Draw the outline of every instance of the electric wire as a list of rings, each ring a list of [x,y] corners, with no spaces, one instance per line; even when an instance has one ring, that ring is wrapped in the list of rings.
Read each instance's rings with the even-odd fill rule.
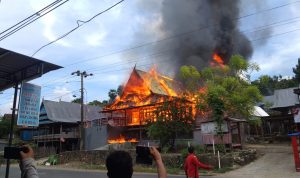
[[[60,0],[59,0],[52,3],[46,7],[41,10],[30,16],[18,23],[4,31],[0,33],[2,36],[0,36],[0,41],[1,41],[15,33],[25,27],[42,17],[47,14],[51,12],[62,5],[69,1],[70,0],[64,0],[66,1]],[[48,10],[49,8],[50,10],[45,12],[45,13],[42,11]],[[62,3],[58,4],[58,3],[62,1],[63,1]],[[54,5],[59,4],[56,6]],[[3,33],[4,35],[2,35]],[[55,8],[52,8],[53,7]]]
[[[105,57],[115,54],[116,54],[133,49],[139,48],[144,46],[149,45],[154,43],[158,43],[159,41],[155,41],[157,42],[152,42],[141,45],[136,46],[132,48],[129,48],[121,50],[115,52],[100,56],[87,59],[79,61],[79,62],[72,63],[64,67],[66,68],[73,65],[89,61],[94,60]],[[256,14],[261,13],[272,10],[279,8],[281,8],[292,4],[300,2],[300,1],[295,1],[293,2],[278,6],[263,10],[259,11],[255,13],[248,14],[240,17],[237,19],[241,19],[247,17],[252,16]],[[272,24],[268,24],[267,26],[270,26],[276,24],[281,23],[286,20],[284,20],[282,21],[276,22]],[[160,41],[162,41],[168,39],[166,38],[161,40]],[[297,17],[293,19],[299,18],[300,17]],[[288,19],[288,20],[292,20],[292,19]],[[116,64],[111,64],[114,65]],[[175,39],[175,36],[174,37]]]
[[[193,30],[185,32],[180,33],[163,38],[155,41],[143,43],[144,44],[137,45],[132,47],[126,48],[100,56],[87,59],[76,62],[70,64],[65,66],[66,67],[90,61],[109,56],[131,50],[140,48],[158,43],[168,40],[184,36],[212,27],[216,25],[217,24],[208,24],[207,26],[203,26]],[[288,3],[270,8],[259,11],[241,16],[234,19],[230,19],[233,21],[237,21],[254,15],[266,12],[280,8],[288,6],[292,4],[299,3],[300,1],[295,1]]]
[[[84,21],[80,20],[77,20],[77,27],[74,28],[69,31],[56,39],[44,45],[35,51],[32,55],[33,56],[41,50],[46,47],[50,45],[67,36],[76,30],[83,25],[89,22],[98,16],[106,12],[123,2],[125,0],[122,0],[118,2],[106,9],[98,13],[88,20]]]
[[[300,29],[295,29],[297,30],[294,30],[286,32],[279,34],[272,35],[270,36],[257,39],[251,40],[249,41],[258,41],[264,39],[270,38],[281,35],[291,33],[299,30]],[[282,5],[277,7],[277,8],[287,6],[287,3],[286,5]],[[250,14],[244,17],[252,16],[251,15],[256,14],[254,13],[252,14]],[[296,2],[292,2],[294,3],[298,3],[300,1],[294,1]],[[272,8],[269,10],[274,9],[276,9],[274,8],[276,7]],[[260,13],[263,11],[258,12]],[[295,17],[298,18],[300,17]],[[289,2],[288,4],[290,4]]]

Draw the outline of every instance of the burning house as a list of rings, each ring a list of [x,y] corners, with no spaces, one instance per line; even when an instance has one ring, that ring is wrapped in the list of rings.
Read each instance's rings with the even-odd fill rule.
[[[251,58],[253,51],[252,44],[248,38],[239,28],[240,7],[248,4],[239,0],[223,1],[213,1],[209,0],[203,1],[191,0],[193,1],[167,0],[162,0],[155,3],[146,1],[140,2],[145,7],[145,12],[150,16],[155,14],[154,20],[159,19],[157,27],[154,34],[159,36],[153,36],[154,39],[161,38],[169,40],[161,40],[150,49],[156,52],[164,49],[168,59],[163,59],[171,61],[164,68],[165,72],[170,75],[177,73],[179,68],[184,65],[191,65],[200,70],[208,66],[222,66],[228,64],[231,56],[237,53],[246,59]],[[127,141],[136,142],[146,138],[144,128],[148,120],[155,121],[157,117],[155,113],[157,106],[165,102],[171,102],[176,98],[180,98],[185,96],[185,90],[182,84],[170,78],[156,74],[156,70],[152,70],[148,73],[135,69],[132,72],[121,96],[117,98],[114,102],[103,110],[108,120],[108,143],[123,142]],[[214,124],[212,120],[204,120],[196,114],[194,115],[195,123],[194,137],[197,137],[199,142],[209,145],[210,138],[214,138],[213,134]],[[237,120],[233,118],[229,118],[224,124],[227,140],[230,144],[236,139],[239,144],[242,140],[241,131],[244,120]],[[149,38],[149,33],[145,33],[142,27],[143,31],[138,31],[136,41]],[[193,99],[187,100],[188,106],[193,107]],[[159,63],[163,60],[158,56],[153,61]],[[239,135],[232,139],[232,133]],[[206,135],[201,131],[207,128]]]
[[[148,121],[155,121],[157,117],[155,112],[158,106],[159,106],[166,102],[172,102],[174,99],[182,97],[185,95],[183,87],[181,83],[165,76],[159,75],[154,68],[149,71],[151,72],[145,72],[134,68],[126,84],[120,97],[117,97],[113,103],[105,108],[101,113],[105,113],[108,120],[108,143],[137,142],[146,138],[145,130],[145,126]],[[187,100],[187,109],[192,107],[192,102]]]

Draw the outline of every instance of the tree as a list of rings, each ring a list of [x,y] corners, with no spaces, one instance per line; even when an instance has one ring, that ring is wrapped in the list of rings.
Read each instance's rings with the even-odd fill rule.
[[[201,76],[199,71],[193,66],[183,66],[180,68],[180,72],[179,76],[181,80],[182,80],[184,85],[189,91],[196,92],[196,91],[199,87],[197,81],[199,81]]]
[[[123,92],[124,86],[123,85],[119,85],[117,89],[117,92],[118,96],[121,96]]]
[[[300,81],[300,58],[298,58],[298,63],[294,69],[293,67],[293,72],[295,75],[295,79],[298,83],[299,85]]]
[[[108,103],[108,101],[106,100],[101,101],[103,102],[96,100],[93,101],[88,103],[88,105],[97,106],[101,107],[105,107]]]
[[[77,98],[71,101],[72,103],[76,103],[80,104],[81,102],[81,98]]]
[[[109,98],[109,102],[112,103],[118,95],[116,90],[114,89],[110,89],[110,91],[108,93]]]
[[[297,82],[295,78],[294,79],[290,78],[284,78],[280,75],[277,76],[275,75],[272,77],[268,75],[262,75],[256,80],[252,82],[252,84],[258,87],[262,95],[267,96],[272,95],[274,94],[274,90],[279,89],[283,89],[287,88],[296,87],[297,86]]]
[[[10,131],[10,123],[11,121],[7,119],[1,119],[0,122],[0,138],[2,138],[7,137]]]
[[[160,144],[161,148],[168,146],[173,151],[175,147],[175,141],[178,136],[183,136],[191,133],[192,131],[193,120],[192,111],[192,107],[188,107],[187,100],[183,99],[175,99],[172,101],[166,102],[160,106],[157,107],[155,112],[156,114],[156,120],[149,120],[147,128],[146,128],[148,136],[152,139],[156,139],[160,140]]]
[[[196,100],[198,110],[199,110],[203,117],[208,117],[212,118],[216,121],[217,125],[217,133],[222,133],[222,126],[224,117],[244,118],[248,119],[251,118],[251,114],[253,109],[257,102],[261,101],[262,97],[259,90],[256,86],[249,84],[249,72],[254,70],[258,70],[258,66],[256,64],[252,64],[248,62],[239,55],[235,55],[231,57],[228,65],[220,66],[216,66],[208,67],[200,71],[201,77],[197,85],[200,85],[202,88],[193,94],[198,96]]]

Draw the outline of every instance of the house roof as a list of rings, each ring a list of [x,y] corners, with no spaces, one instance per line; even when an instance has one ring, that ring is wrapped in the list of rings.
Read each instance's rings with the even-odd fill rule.
[[[31,57],[8,50],[1,48],[0,49],[0,91],[7,89],[13,86],[17,83],[19,83],[23,81],[28,81],[39,77],[44,74],[53,70],[57,70],[63,67],[50,63]]]
[[[163,85],[164,84],[166,85],[166,87],[172,91],[174,91],[174,93],[179,94],[183,92],[183,87],[180,82],[174,80],[166,76],[158,75],[160,74],[156,75],[157,79],[152,75],[149,73],[141,70],[135,69],[134,69],[141,78],[145,81],[149,80],[150,82],[149,88],[152,93],[161,95],[165,95],[169,96],[170,94],[164,87]],[[163,82],[163,84],[162,83],[158,82],[160,81]]]
[[[262,108],[258,106],[254,106],[254,109],[252,115],[258,117],[266,117],[270,115],[262,109]]]
[[[264,99],[265,102],[268,102],[272,104],[271,109],[278,108],[290,107],[296,105],[294,104],[299,104],[298,95],[294,94],[294,89],[297,89],[294,87],[292,88],[282,89],[276,90],[274,91],[274,95],[270,96],[265,96]]]
[[[81,115],[80,104],[67,102],[61,101],[57,102],[55,101],[43,100],[42,104],[45,108],[47,115],[47,117],[50,121],[54,122],[75,123],[80,122],[81,120]],[[102,118],[103,114],[99,113],[102,109],[101,107],[97,106],[84,105],[85,114],[84,121],[91,121],[93,120]]]

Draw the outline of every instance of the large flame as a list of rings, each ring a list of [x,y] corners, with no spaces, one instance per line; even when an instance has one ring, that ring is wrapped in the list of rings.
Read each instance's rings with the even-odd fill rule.
[[[126,138],[122,135],[119,136],[121,137],[114,139],[109,139],[107,142],[110,144],[121,143],[130,142],[134,143],[138,142],[138,140],[134,138],[130,139],[124,139]]]
[[[223,67],[224,66],[224,62],[221,56],[216,53],[214,53],[212,58],[213,58],[212,62],[210,64],[213,66],[219,66]]]
[[[157,103],[166,101],[166,98],[171,97],[177,97],[178,95],[174,89],[173,89],[169,86],[167,81],[169,81],[169,83],[174,82],[173,80],[167,77],[163,76],[157,73],[156,66],[153,66],[148,73],[145,72],[142,77],[137,74],[133,72],[124,88],[123,93],[121,97],[117,97],[112,105],[108,106],[107,109],[120,108],[125,108],[129,106],[129,105],[134,106],[142,106],[150,104],[153,102]],[[154,102],[152,97],[150,97],[152,93],[152,88],[158,89],[162,92],[165,93],[164,96],[156,97]]]

